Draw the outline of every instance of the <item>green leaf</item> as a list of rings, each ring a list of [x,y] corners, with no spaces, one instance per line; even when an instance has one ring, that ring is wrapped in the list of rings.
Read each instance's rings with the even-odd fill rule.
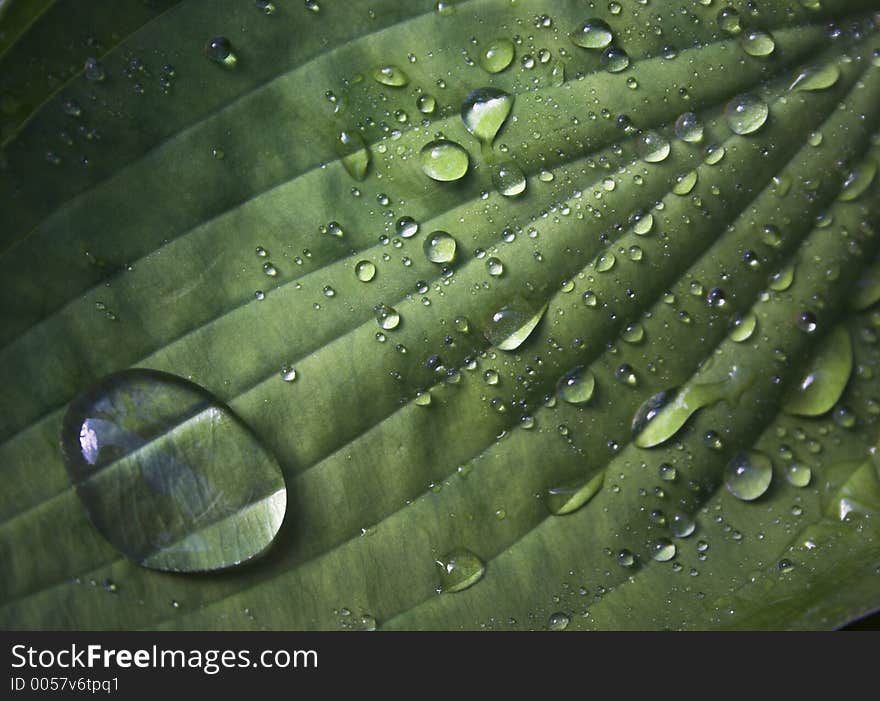
[[[436,13],[433,2],[322,3],[319,12],[281,1],[270,15],[248,2],[127,3],[118,13],[61,0],[8,10],[0,63],[3,150],[0,156],[0,466],[5,478],[0,500],[0,625],[6,628],[200,628],[832,628],[880,607],[876,446],[880,416],[876,302],[880,75],[877,0],[825,0],[814,10],[795,0],[730,1],[740,20],[690,0],[625,5],[620,13],[578,2],[468,0]],[[93,526],[65,471],[59,439],[68,403],[108,375],[134,367],[166,372],[198,385],[245,425],[215,440],[230,471],[243,452],[278,461],[287,487],[287,516],[269,550],[246,566],[198,577],[147,570],[121,553]],[[742,454],[766,456],[774,472],[766,493],[745,502],[724,484]],[[809,367],[837,383],[820,415],[787,414],[786,401]],[[476,127],[462,121],[461,106],[477,89],[514,96],[509,113]],[[448,182],[423,172],[422,148],[443,138],[467,150]],[[610,27],[614,41],[595,50],[572,42],[588,21]],[[639,440],[633,421],[646,399],[686,398],[654,408],[651,439]],[[526,176],[525,190],[513,198],[496,191],[492,173],[503,169]],[[515,60],[498,71],[480,58],[501,40],[513,41]],[[236,65],[212,62],[204,46],[227,37]],[[823,349],[849,341],[852,363],[831,362]],[[154,511],[127,522],[130,534],[145,536]],[[453,254],[435,252],[438,231],[454,238]],[[192,442],[213,440],[209,426],[192,426]],[[88,57],[100,60],[104,80],[85,70]]]

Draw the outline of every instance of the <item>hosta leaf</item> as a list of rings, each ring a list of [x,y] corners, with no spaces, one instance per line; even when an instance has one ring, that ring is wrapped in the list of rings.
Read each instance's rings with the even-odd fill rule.
[[[879,606],[877,309],[880,68],[877,0],[698,3],[606,3],[470,0],[439,11],[429,2],[277,3],[270,14],[250,1],[127,3],[117,12],[61,1],[8,8],[0,58],[3,151],[0,160],[0,383],[0,461],[5,487],[0,496],[0,624],[8,628],[834,628]],[[59,440],[62,418],[71,400],[106,376],[135,366],[173,374],[201,386],[232,412],[283,470],[288,514],[267,554],[245,566],[197,577],[148,571],[120,553],[93,527],[65,471]],[[462,109],[474,95],[510,95],[502,111],[462,121]],[[744,500],[727,478],[771,464],[772,478]],[[423,148],[458,143],[450,169],[424,168]],[[811,371],[821,408],[799,412],[790,399]],[[613,33],[591,48],[585,22]],[[125,519],[124,500],[102,502],[116,520]],[[496,190],[501,169],[523,180]],[[132,534],[150,523],[147,515],[124,522]],[[218,455],[233,463],[239,444]]]

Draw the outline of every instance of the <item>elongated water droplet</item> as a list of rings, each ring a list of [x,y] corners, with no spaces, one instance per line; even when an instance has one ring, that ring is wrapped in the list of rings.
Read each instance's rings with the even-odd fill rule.
[[[789,88],[790,91],[818,91],[830,88],[836,84],[840,76],[840,72],[839,67],[834,63],[824,65],[804,67],[797,72]]]
[[[554,515],[564,515],[569,514],[579,509],[592,499],[602,487],[604,479],[604,470],[584,481],[550,488],[545,492],[545,503],[549,512]]]
[[[482,560],[469,550],[461,549],[449,553],[435,562],[441,571],[441,581],[438,591],[446,593],[453,593],[463,591],[478,582],[483,576],[485,572],[485,566]]]
[[[491,42],[481,53],[479,61],[481,67],[487,72],[493,74],[498,73],[506,69],[513,61],[515,54],[515,48],[513,43],[510,39],[504,38],[500,38]]]
[[[226,68],[234,68],[237,64],[238,60],[231,43],[227,37],[215,37],[206,44],[204,48],[205,55],[212,61]]]
[[[492,314],[484,330],[484,335],[491,344],[500,350],[511,351],[520,347],[537,326],[547,309],[547,303],[537,306],[521,298],[516,298],[493,314]]]
[[[753,312],[749,312],[737,320],[730,334],[731,340],[738,343],[742,343],[751,338],[757,326],[757,315]]]
[[[491,166],[491,176],[494,186],[501,195],[508,197],[513,197],[521,194],[526,190],[527,184],[526,176],[520,168],[512,161],[507,161]]]
[[[728,464],[725,470],[725,484],[730,493],[739,499],[745,501],[752,501],[762,496],[768,489],[772,480],[772,464],[769,458],[761,452],[755,451],[744,451],[737,454]]]
[[[512,109],[514,100],[513,96],[499,89],[488,87],[475,89],[464,99],[461,109],[461,117],[465,126],[483,145],[484,151],[491,150],[491,146],[495,138],[507,119]]]
[[[725,107],[724,114],[729,128],[738,135],[747,135],[755,132],[766,123],[769,113],[769,107],[765,101],[753,94],[745,94],[734,97]]]
[[[391,87],[405,87],[409,82],[409,77],[404,71],[395,65],[388,64],[374,68],[371,74],[374,80],[379,83]]]
[[[851,300],[852,307],[857,310],[863,310],[872,306],[880,300],[880,261],[868,267],[860,277],[856,284],[855,290]]]
[[[852,345],[848,329],[841,325],[831,330],[818,347],[797,384],[793,385],[784,397],[782,407],[786,413],[802,416],[819,416],[830,410],[840,397],[851,375],[853,364]]]
[[[611,28],[604,20],[593,18],[584,22],[569,34],[571,41],[577,46],[589,49],[603,49],[609,46],[613,39],[613,34]]]
[[[280,527],[286,510],[287,492],[279,464],[251,432],[227,407],[204,389],[175,375],[137,368],[110,375],[72,401],[62,422],[61,443],[67,472],[94,526],[115,548],[139,564],[152,569],[182,572],[206,571],[226,568],[257,556],[268,548]]]
[[[854,169],[851,172],[844,181],[842,190],[838,196],[838,200],[846,202],[852,201],[858,198],[867,190],[874,180],[878,169],[877,162],[871,158],[867,158]]]
[[[455,257],[457,245],[455,238],[445,231],[438,230],[430,233],[426,238],[423,245],[423,249],[426,257],[432,263],[444,264],[451,263]]]
[[[688,384],[683,390],[677,393],[669,391],[659,393],[645,401],[636,413],[632,425],[636,446],[644,448],[649,448],[667,441],[677,433],[697,410],[723,400],[732,405],[737,402],[742,393],[751,386],[755,376],[739,366],[734,366],[723,380],[701,384],[695,383]]]
[[[379,325],[384,330],[389,331],[397,328],[401,320],[399,313],[393,308],[385,304],[380,304],[373,308]]]
[[[443,140],[436,140],[425,145],[420,152],[420,161],[423,172],[434,180],[445,182],[454,181],[461,178],[467,173],[469,166],[469,157],[467,151],[459,144],[453,141]]]
[[[337,136],[336,150],[341,159],[343,165],[350,176],[359,181],[365,180],[371,159],[371,154],[360,132],[352,130],[344,130]]]

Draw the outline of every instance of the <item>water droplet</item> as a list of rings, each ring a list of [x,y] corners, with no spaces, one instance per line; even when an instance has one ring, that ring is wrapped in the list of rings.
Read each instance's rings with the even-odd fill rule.
[[[485,265],[490,276],[497,277],[501,276],[504,272],[504,268],[501,260],[495,257],[487,258]]]
[[[797,384],[792,386],[784,397],[782,407],[787,413],[802,416],[819,416],[830,410],[840,397],[851,375],[853,364],[852,345],[849,333],[846,327],[841,325],[832,329],[819,345]]]
[[[725,107],[724,113],[728,126],[735,134],[744,135],[754,133],[766,123],[769,113],[769,107],[765,101],[753,94],[745,94],[734,97]]]
[[[880,263],[875,263],[867,268],[860,277],[857,283],[851,300],[850,301],[853,308],[857,310],[864,310],[872,306],[878,301],[880,301]]]
[[[641,215],[636,218],[633,224],[633,232],[637,235],[644,236],[650,233],[654,224],[654,217],[650,212]]]
[[[286,364],[282,365],[280,373],[281,379],[286,382],[293,382],[297,377],[297,373],[295,369],[292,365]]]
[[[373,280],[376,274],[376,266],[371,262],[367,260],[360,260],[355,266],[355,274],[358,280],[365,283]]]
[[[423,114],[433,114],[436,108],[436,100],[432,95],[424,94],[418,97],[416,101],[417,109]]]
[[[537,306],[517,296],[509,304],[502,307],[491,316],[484,330],[484,335],[491,344],[500,350],[511,351],[520,347],[537,326],[547,309],[547,303]]]
[[[634,388],[638,383],[638,379],[632,366],[626,363],[622,363],[615,371],[615,378],[621,383]]]
[[[744,501],[752,501],[762,496],[770,486],[772,479],[772,463],[766,455],[757,451],[744,451],[737,454],[730,462],[725,469],[725,485],[732,495]]]
[[[796,74],[789,88],[790,91],[818,91],[830,88],[836,84],[840,76],[840,72],[839,67],[834,63],[821,66],[812,66],[801,68]]]
[[[92,82],[100,82],[106,80],[106,72],[102,63],[96,58],[91,57],[86,59],[83,70],[86,79]]]
[[[255,6],[266,15],[272,15],[276,11],[276,7],[274,3],[269,0],[255,0]]]
[[[589,49],[603,49],[609,46],[613,39],[613,34],[609,25],[601,19],[593,18],[587,20],[569,34],[571,41],[577,46]]]
[[[617,555],[617,562],[621,567],[630,568],[636,564],[636,559],[634,554],[629,549],[621,549]]]
[[[548,628],[552,631],[561,631],[566,629],[570,622],[570,616],[563,612],[556,612],[551,614],[548,621]]]
[[[395,228],[397,235],[403,238],[411,238],[419,231],[419,225],[412,217],[404,216],[397,220]]]
[[[436,140],[425,145],[420,151],[420,161],[423,172],[431,178],[438,181],[446,182],[458,180],[465,175],[469,167],[469,159],[468,152],[459,144],[453,141],[443,140]]]
[[[205,55],[212,61],[227,68],[234,68],[238,60],[231,43],[227,37],[215,37],[206,44],[204,48]]]
[[[722,31],[728,34],[733,35],[738,34],[741,30],[740,16],[737,10],[731,7],[727,7],[722,9],[718,12],[717,19],[718,24]]]
[[[852,170],[843,183],[843,187],[837,199],[846,202],[852,201],[858,198],[867,190],[874,180],[876,176],[878,168],[876,161],[871,158],[867,158],[854,169]]]
[[[698,143],[703,140],[704,128],[699,116],[692,112],[686,112],[678,117],[674,126],[674,130],[677,137],[681,140],[690,143]]]
[[[734,366],[725,379],[715,382],[688,384],[681,392],[666,391],[658,393],[645,401],[635,414],[632,425],[636,446],[644,448],[650,448],[667,441],[677,433],[697,410],[724,400],[730,405],[736,404],[739,398],[752,384],[754,377],[751,373],[738,366]]]
[[[175,375],[137,368],[108,376],[72,401],[63,419],[61,442],[67,472],[94,526],[114,547],[139,564],[152,569],[187,572],[223,569],[257,556],[267,549],[281,526],[288,496],[279,464],[250,431],[227,407],[204,389]]]
[[[682,512],[679,512],[673,515],[670,524],[670,529],[674,537],[679,538],[686,538],[690,536],[694,533],[696,527],[696,523],[689,515]]]
[[[453,262],[456,252],[457,244],[455,239],[449,233],[439,230],[430,233],[426,238],[423,245],[423,249],[426,257],[431,263],[445,264]]]
[[[581,404],[587,402],[592,398],[595,387],[595,377],[592,371],[581,365],[574,368],[563,375],[558,382],[556,388],[558,396],[565,401],[571,404]]]
[[[742,37],[740,41],[744,51],[749,55],[755,57],[763,57],[771,55],[775,49],[775,42],[771,34],[762,30],[748,30]]]
[[[380,304],[374,307],[374,310],[378,324],[383,330],[388,331],[393,330],[397,328],[401,320],[399,313],[393,308],[385,304]]]
[[[738,343],[742,343],[751,338],[757,326],[757,315],[753,312],[748,312],[747,314],[737,319],[730,335],[731,340]]]
[[[793,486],[801,488],[808,486],[811,480],[812,474],[811,467],[802,463],[794,462],[787,465],[785,469],[785,475],[788,482]]]
[[[672,189],[673,193],[680,196],[684,196],[690,193],[696,185],[698,178],[698,174],[697,170],[693,170],[677,177],[676,182]]]
[[[395,65],[389,64],[377,67],[372,70],[371,75],[375,81],[383,85],[391,87],[401,87],[406,86],[409,82],[409,77],[404,71]]]
[[[630,60],[629,56],[622,48],[615,46],[610,46],[604,50],[600,58],[600,65],[611,73],[616,73],[621,72],[629,66]]]
[[[513,96],[501,90],[489,87],[475,89],[464,99],[461,109],[461,117],[466,129],[479,140],[485,151],[490,151],[493,142],[497,134],[507,119],[512,109],[514,100]]]
[[[513,197],[521,194],[526,190],[527,182],[524,172],[512,161],[506,161],[491,166],[491,175],[492,181],[495,187],[500,194],[507,197]]]
[[[554,515],[564,515],[569,514],[579,509],[592,499],[602,487],[604,479],[604,470],[585,481],[546,489],[545,498],[545,503],[549,512]]]
[[[265,262],[262,267],[263,271],[267,276],[272,277],[276,277],[278,274],[278,270],[274,264],[270,262]]]
[[[511,64],[515,55],[515,48],[513,43],[510,39],[504,38],[499,38],[489,43],[481,53],[479,61],[481,67],[487,72],[493,74],[501,72]]]
[[[649,548],[652,559],[658,562],[667,562],[676,556],[676,546],[672,541],[666,538],[659,538],[651,543]]]
[[[616,265],[616,257],[612,251],[605,251],[598,256],[595,262],[595,267],[598,272],[602,273],[610,271]]]
[[[671,149],[670,142],[665,137],[658,133],[653,131],[649,131],[641,134],[636,141],[636,151],[640,158],[647,163],[656,163],[664,161],[669,156]]]
[[[352,178],[361,181],[365,179],[368,171],[371,158],[370,150],[360,132],[352,130],[343,130],[337,136],[336,149],[346,170]]]
[[[464,549],[460,549],[447,554],[435,562],[441,570],[441,583],[437,591],[449,593],[460,592],[472,586],[482,578],[485,572],[485,566],[481,559],[473,553]]]

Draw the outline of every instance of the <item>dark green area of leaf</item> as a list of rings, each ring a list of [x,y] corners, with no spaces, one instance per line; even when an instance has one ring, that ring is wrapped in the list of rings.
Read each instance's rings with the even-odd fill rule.
[[[582,2],[471,0],[439,15],[431,2],[322,3],[318,14],[287,2],[267,17],[250,2],[166,3],[123,14],[103,40],[106,81],[87,81],[69,44],[36,40],[59,32],[73,2],[52,3],[0,57],[0,98],[13,97],[0,166],[0,462],[5,488],[0,495],[0,625],[9,628],[329,628],[358,626],[363,615],[383,628],[546,628],[553,613],[566,612],[573,628],[831,628],[878,608],[878,443],[877,308],[852,310],[850,301],[877,267],[880,182],[875,176],[858,196],[838,198],[851,173],[880,150],[877,0],[824,0],[819,11],[792,0],[733,2],[745,27],[772,32],[775,51],[753,57],[716,22],[718,9],[688,1],[626,5],[620,16]],[[279,462],[291,494],[287,518],[270,553],[247,567],[198,578],[149,572],[122,557],[93,529],[65,474],[57,436],[69,401],[104,375],[135,365],[191,378],[231,407]],[[632,419],[644,400],[666,390],[720,380],[734,367],[754,378],[741,394],[699,408],[672,438],[648,450],[633,444]],[[782,403],[824,337],[842,327],[852,338],[853,374],[831,412],[813,418],[786,415]],[[484,153],[458,117],[463,97],[485,85],[517,96],[494,147],[528,175],[527,192],[514,199],[495,194]],[[491,348],[484,333],[492,315],[516,298],[547,310],[529,338],[511,353]],[[766,495],[747,504],[724,489],[724,467],[742,450],[759,450],[773,459],[774,479]],[[420,169],[418,151],[441,133],[469,150],[471,169],[455,183],[433,182]],[[567,36],[590,16],[606,20],[631,62],[620,74],[603,70],[600,52],[578,48]],[[747,91],[769,105],[767,124],[746,136],[733,135],[723,115],[728,100]],[[464,590],[437,594],[438,564],[452,553],[474,554],[486,571]],[[352,180],[335,150],[342,130],[360,131],[372,154],[365,180]],[[578,510],[554,517],[544,501],[548,489],[601,483],[601,489]],[[581,365],[596,377],[592,398],[579,405],[553,399],[560,377]],[[478,68],[479,49],[504,36],[519,37],[514,65],[496,75]],[[459,243],[452,276],[423,256],[423,240],[434,230],[448,231]],[[640,161],[636,133],[650,128],[671,141],[670,155],[655,164]],[[201,49],[215,36],[229,36],[239,60],[232,70],[210,62]],[[823,90],[788,90],[805,64],[840,74]],[[677,140],[673,124],[683,112],[697,112],[705,126],[701,144]],[[110,18],[84,11],[62,31],[98,35]],[[390,88],[372,79],[374,68],[391,64],[406,72],[408,85]],[[381,332],[372,310],[383,303],[400,312],[400,326]],[[758,320],[752,336],[738,343],[728,333],[749,312]],[[678,512],[696,521],[692,536],[672,538],[669,526]],[[811,468],[811,483],[797,488],[785,478],[794,462]],[[420,223],[418,235],[398,240],[394,222],[406,215]],[[651,559],[658,539],[671,538],[676,556],[663,562]],[[363,284],[354,269],[363,259],[376,265],[376,279]],[[648,236],[634,230],[635,216],[650,212],[654,223]],[[790,264],[795,275],[784,289],[769,278]],[[698,175],[692,191],[676,195],[682,174]],[[504,275],[489,276],[485,258],[501,259]],[[632,568],[617,563],[621,549],[634,553]],[[295,382],[281,380],[281,366],[296,367]],[[417,107],[426,94],[437,102],[433,113]],[[637,322],[645,333],[637,343],[626,327]],[[50,69],[64,78],[46,89]],[[335,221],[344,235],[321,233]]]

